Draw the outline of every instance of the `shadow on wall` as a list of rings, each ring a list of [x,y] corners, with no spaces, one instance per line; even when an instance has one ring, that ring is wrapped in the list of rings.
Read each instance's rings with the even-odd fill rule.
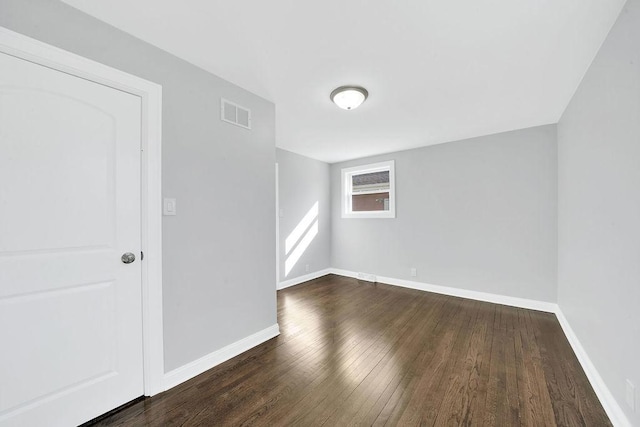
[[[315,203],[285,240],[285,253],[286,257],[285,264],[285,278],[289,274],[307,248],[314,239],[318,233],[318,223],[319,203],[317,200]]]

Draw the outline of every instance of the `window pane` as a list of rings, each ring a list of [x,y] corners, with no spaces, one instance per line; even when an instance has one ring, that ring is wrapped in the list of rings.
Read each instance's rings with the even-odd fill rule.
[[[381,171],[361,174],[354,174],[352,177],[352,192],[355,193],[389,190],[390,186],[389,181],[389,170],[385,171]]]
[[[363,211],[382,211],[389,210],[389,192],[379,192],[381,193],[361,194],[356,194],[352,195],[352,212]]]

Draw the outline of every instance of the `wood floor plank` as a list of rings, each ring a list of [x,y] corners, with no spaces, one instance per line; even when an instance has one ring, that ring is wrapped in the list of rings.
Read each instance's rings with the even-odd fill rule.
[[[507,326],[508,320],[507,311],[516,310],[505,306],[497,306],[493,324],[494,332],[492,343],[488,383],[483,423],[484,426],[497,426],[520,425],[519,412],[519,407],[514,348],[512,338],[514,329]]]
[[[166,392],[136,403],[94,424],[108,426],[245,426],[316,425],[332,426],[369,425],[602,426],[611,425],[553,314],[538,312],[424,292],[330,275],[278,292],[278,320],[282,334]]]
[[[437,410],[436,425],[463,425],[471,400],[475,398],[475,383],[470,381],[471,376],[476,376],[474,372],[477,368],[481,345],[486,333],[486,325],[483,321],[483,306],[477,310],[473,321],[463,331],[463,344],[456,356],[456,362],[449,376],[449,385],[446,389],[442,403]]]
[[[415,319],[417,302],[414,298],[403,314],[393,318],[385,329],[367,339],[370,346],[367,352],[354,354],[352,358],[337,361],[339,365],[320,383],[315,388],[313,394],[307,394],[304,399],[297,403],[299,410],[291,411],[283,420],[306,425],[324,422],[326,414],[335,408],[334,404],[349,390],[358,385],[379,362],[389,349],[390,345],[389,340],[400,333],[403,327]]]
[[[379,397],[389,396],[388,392],[380,394],[380,390],[386,390],[391,385],[397,386],[398,382],[401,378],[401,371],[399,367],[407,366],[422,356],[427,349],[442,355],[443,353],[438,351],[442,345],[438,341],[447,342],[447,336],[439,333],[439,328],[442,328],[442,319],[447,318],[453,308],[451,304],[446,304],[446,299],[435,297],[429,304],[428,316],[424,316],[426,321],[421,327],[412,327],[406,330],[404,335],[397,341],[393,349],[388,353],[384,364],[377,366],[366,379],[343,404],[334,411],[332,418],[327,421],[327,425],[338,425],[362,423],[372,423],[378,416],[383,407]]]
[[[343,378],[345,369],[353,369],[363,362],[361,358],[371,356],[377,348],[375,345],[378,335],[392,328],[399,322],[403,322],[403,316],[395,316],[389,317],[386,312],[385,315],[372,317],[367,325],[359,325],[359,329],[351,329],[347,332],[341,333],[341,338],[349,338],[335,346],[336,351],[326,355],[322,369],[307,377],[307,383],[305,389],[298,391],[293,397],[292,408],[283,405],[268,415],[263,421],[267,423],[277,420],[293,422],[299,417],[303,417],[310,408],[307,404],[312,406],[326,399],[328,395],[322,390],[331,390],[331,381],[339,381]],[[380,306],[399,303],[396,299],[389,301],[381,299]]]
[[[401,331],[388,337],[390,341],[386,348],[386,352],[376,366],[368,372],[365,378],[354,387],[352,383],[333,398],[336,403],[333,407],[322,408],[322,412],[309,413],[306,418],[311,417],[329,425],[343,425],[353,421],[353,413],[358,411],[368,398],[378,392],[381,382],[385,382],[385,373],[391,370],[397,369],[398,364],[402,364],[401,355],[406,354],[405,350],[411,347],[416,349],[424,343],[424,335],[428,335],[437,324],[443,309],[443,301],[440,299],[430,303],[428,315],[421,316],[418,314],[425,313],[425,300],[421,306],[417,307],[413,317],[406,322]],[[326,414],[331,415],[327,420]],[[407,354],[412,354],[411,349]]]
[[[464,330],[462,322],[472,322],[473,308],[478,303],[460,300],[459,303],[463,304],[464,309],[462,313],[468,316],[460,315],[460,305],[454,305],[453,309],[458,312],[453,321],[449,318],[440,319],[438,333],[439,337],[428,343],[424,348],[427,352],[421,357],[417,358],[414,368],[416,375],[412,376],[413,381],[409,383],[405,391],[406,398],[395,406],[395,414],[390,417],[387,423],[407,424],[413,425],[419,423],[428,425],[434,422],[439,407],[444,397],[440,389],[441,383],[449,381],[455,361],[454,348],[466,345],[465,338],[459,332]]]
[[[536,344],[530,321],[529,312],[525,310],[520,310],[517,315],[518,321],[518,336],[520,344],[520,351],[523,371],[522,382],[519,387],[522,391],[525,400],[524,404],[525,410],[524,424],[532,426],[536,425],[555,426],[556,424],[553,412],[547,409],[552,407],[549,394],[547,389],[538,348]]]

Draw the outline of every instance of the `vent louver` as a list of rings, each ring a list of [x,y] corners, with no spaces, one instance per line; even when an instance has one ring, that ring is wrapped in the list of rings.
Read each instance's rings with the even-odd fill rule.
[[[251,111],[248,109],[225,99],[221,98],[221,120],[247,129],[251,129]]]

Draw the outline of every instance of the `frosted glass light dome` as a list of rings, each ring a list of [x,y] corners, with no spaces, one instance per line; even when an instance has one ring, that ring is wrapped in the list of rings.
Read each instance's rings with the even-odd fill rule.
[[[346,110],[352,110],[358,107],[367,99],[368,95],[367,90],[361,87],[351,86],[343,86],[333,90],[329,98],[339,107]]]

